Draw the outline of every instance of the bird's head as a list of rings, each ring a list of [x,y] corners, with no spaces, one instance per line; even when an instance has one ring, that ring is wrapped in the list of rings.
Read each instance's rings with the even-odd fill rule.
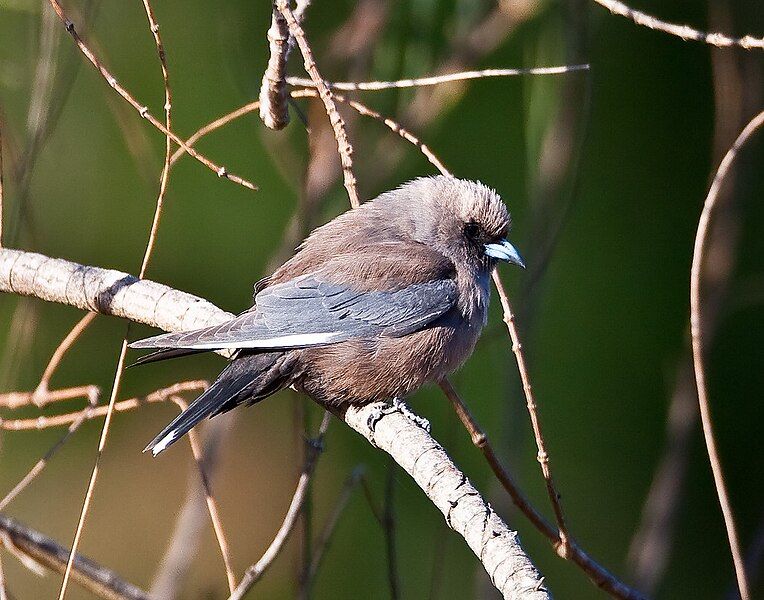
[[[476,271],[489,271],[499,260],[525,267],[517,250],[505,239],[512,223],[506,207],[497,193],[481,183],[444,176],[436,176],[413,180],[397,190],[393,201],[406,203],[397,207],[397,213],[405,228],[417,242],[425,244],[447,256],[457,265]]]

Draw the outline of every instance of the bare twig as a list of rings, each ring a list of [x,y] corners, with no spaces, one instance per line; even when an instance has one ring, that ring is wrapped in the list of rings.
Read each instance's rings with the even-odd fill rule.
[[[96,317],[97,313],[88,313],[78,322],[61,342],[54,352],[42,375],[41,379],[32,396],[32,402],[39,407],[44,406],[47,402],[46,398],[51,398],[48,393],[49,389],[50,380],[66,354]]]
[[[3,157],[3,137],[2,133],[3,127],[3,123],[0,122],[0,247],[2,247],[3,220],[4,212],[4,180]]]
[[[391,600],[397,600],[400,596],[400,589],[397,564],[396,539],[396,523],[394,499],[395,489],[395,466],[393,461],[389,461],[387,467],[387,472],[385,484],[384,505],[382,519],[382,523],[385,539],[387,562],[387,577],[390,595]]]
[[[357,465],[353,470],[348,477],[345,482],[337,500],[334,502],[332,511],[327,520],[316,544],[314,549],[306,580],[304,584],[306,590],[310,591],[311,583],[315,578],[324,556],[330,545],[334,533],[341,517],[348,503],[353,492],[363,480],[365,468],[361,465]]]
[[[518,368],[522,382],[528,410],[538,451],[537,459],[541,467],[550,501],[552,505],[559,532],[560,546],[557,551],[566,559],[569,546],[568,534],[560,499],[560,495],[555,486],[549,463],[549,457],[541,428],[527,368],[522,350],[522,346],[517,329],[511,305],[497,270],[493,270],[492,276],[503,308],[504,317],[512,342],[512,350],[515,355]]]
[[[164,106],[165,114],[166,139],[164,164],[160,177],[160,184],[155,211],[147,244],[139,274],[140,279],[144,277],[155,243],[169,177],[172,142],[170,135],[171,126],[172,95],[169,80],[169,73],[164,46],[159,31],[159,27],[149,0],[143,0],[144,7],[157,50],[162,74],[165,96],[165,102]]]
[[[303,56],[305,68],[318,89],[320,97],[325,106],[327,114],[334,130],[343,171],[344,184],[353,207],[359,206],[360,202],[356,186],[356,180],[352,170],[352,147],[346,134],[344,121],[338,112],[333,99],[333,95],[319,71],[304,32],[290,9],[286,0],[275,0],[276,6],[286,20],[291,34],[295,39]]]
[[[345,82],[325,82],[331,90],[354,91],[372,91],[430,86],[456,81],[500,77],[527,75],[542,75],[561,74],[590,69],[590,64],[579,64],[550,67],[522,68],[515,69],[507,68],[477,70],[452,73],[428,77],[404,79],[393,81]],[[286,77],[287,83],[293,86],[310,87],[317,87],[312,79],[297,77]]]
[[[399,412],[385,413],[371,430],[369,424],[384,405],[373,403],[362,408],[349,409],[344,416],[346,423],[391,456],[412,476],[428,497],[447,518],[448,525],[463,537],[487,570],[497,588],[507,597],[523,597],[535,600],[543,600],[549,597],[540,576],[521,547],[517,537],[490,508],[480,495],[432,437]],[[21,294],[126,318],[171,331],[186,330],[223,322],[232,316],[200,298],[145,280],[140,280],[119,272],[81,265],[18,250],[0,249],[0,291]]]
[[[718,47],[728,47],[735,46],[747,49],[764,49],[764,38],[757,38],[747,35],[741,38],[734,38],[721,33],[708,33],[694,29],[686,25],[679,25],[663,21],[643,12],[631,8],[627,5],[617,0],[593,0],[598,4],[609,10],[613,14],[625,17],[638,25],[643,26],[675,36],[685,40],[694,40]]]
[[[116,79],[104,66],[82,39],[77,32],[74,24],[65,13],[58,0],[48,0],[64,26],[71,35],[80,51],[96,69],[111,87],[144,118],[162,133],[183,148],[190,155],[213,171],[220,177],[228,179],[233,182],[252,190],[258,189],[255,185],[230,172],[225,167],[215,163],[185,144],[181,138],[167,128],[149,112],[147,107],[139,103]]]
[[[764,110],[746,125],[724,157],[715,175],[704,203],[696,234],[691,271],[690,300],[690,322],[692,341],[693,360],[703,432],[716,489],[724,520],[737,578],[738,586],[742,600],[748,600],[750,596],[745,571],[745,566],[734,522],[734,518],[727,491],[720,459],[714,435],[705,377],[703,327],[701,297],[701,283],[702,269],[706,258],[708,230],[713,216],[717,198],[726,176],[739,150],[756,130],[764,123]]]
[[[229,591],[232,593],[236,586],[236,580],[231,560],[229,547],[212,489],[211,480],[204,466],[204,457],[196,430],[191,430],[188,437],[194,460],[197,466],[204,492],[206,503],[225,568]],[[182,413],[188,408],[188,404],[180,396],[174,395],[169,398],[179,407]]]
[[[0,600],[8,600],[8,593],[6,587],[5,577],[4,570],[2,562],[2,556],[0,556]]]
[[[79,413],[79,416],[71,422],[67,431],[30,470],[0,502],[0,511],[4,510],[39,474],[58,451],[74,434],[87,417],[88,409],[94,408],[98,401],[100,390],[93,385],[92,394],[88,396],[88,408]],[[0,418],[0,428],[4,425]]]
[[[20,419],[0,419],[0,429],[15,431],[26,430],[39,430],[73,424],[84,412],[86,420],[96,419],[106,415],[108,407],[104,406],[87,407],[83,410],[52,416],[39,416],[34,418]],[[138,397],[122,400],[115,403],[114,412],[126,412],[137,408],[143,405],[167,401],[170,397],[181,393],[204,390],[208,385],[205,380],[188,380],[155,391],[143,397]],[[92,386],[93,391],[97,393],[99,388]]]
[[[36,392],[11,392],[0,394],[0,407],[15,409],[35,404],[39,406],[44,406],[51,403],[79,398],[89,398],[93,396],[97,396],[100,392],[99,387],[92,385],[85,385],[46,391],[43,395]],[[0,419],[0,427],[10,421]]]
[[[127,334],[121,344],[116,370],[104,422],[98,444],[94,463],[84,498],[72,545],[72,550],[65,571],[59,595],[59,600],[64,600],[72,570],[73,564],[88,512],[99,473],[101,459],[105,447],[117,394],[118,394],[124,369],[127,349]]]
[[[106,600],[153,600],[146,592],[122,579],[114,572],[79,554],[70,559],[70,551],[50,538],[5,515],[0,514],[0,541],[7,550],[26,562],[30,561],[37,565],[41,565],[54,572],[63,573],[68,564],[72,564],[71,573],[72,579],[95,595]]]
[[[286,515],[278,532],[260,560],[248,568],[238,587],[232,593],[229,600],[240,600],[262,576],[279,553],[295,525],[303,505],[310,482],[319,456],[323,448],[323,440],[332,415],[327,411],[324,415],[317,435],[311,446],[312,451],[308,454],[293,497]]]
[[[472,442],[483,454],[490,467],[519,510],[526,516],[536,529],[548,538],[558,554],[563,558],[568,558],[580,567],[596,585],[612,596],[624,600],[644,600],[644,596],[639,592],[627,586],[589,556],[572,538],[568,540],[569,547],[566,555],[562,550],[562,543],[558,529],[553,526],[536,510],[525,496],[509,473],[501,464],[487,436],[475,420],[449,380],[445,379],[440,382],[440,386],[450,401],[463,425],[470,435]]]

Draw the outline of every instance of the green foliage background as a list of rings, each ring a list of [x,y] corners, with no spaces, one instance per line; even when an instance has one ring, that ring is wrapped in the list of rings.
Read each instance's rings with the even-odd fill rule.
[[[544,2],[475,68],[564,64],[571,12],[584,21],[589,74],[476,81],[427,128],[415,131],[458,176],[482,180],[499,190],[514,215],[513,239],[532,263],[541,252],[537,223],[553,222],[572,193],[571,208],[547,268],[529,294],[524,272],[505,270],[517,305],[555,472],[573,532],[584,548],[614,572],[629,580],[626,553],[657,463],[663,453],[666,414],[678,367],[687,348],[689,271],[695,229],[712,170],[715,104],[709,47],[651,32],[589,3]],[[34,165],[26,198],[13,170],[28,143],[26,126],[46,2],[0,0],[0,114],[6,162],[5,244],[90,264],[137,272],[153,213],[164,139],[125,107],[59,29],[55,67],[68,96],[53,95],[60,114]],[[148,277],[202,296],[235,313],[249,306],[252,283],[261,277],[297,204],[308,154],[305,131],[296,117],[285,133],[266,132],[255,116],[249,116],[200,142],[202,152],[261,186],[256,194],[220,179],[186,156],[172,172],[165,212]],[[709,358],[711,395],[722,456],[744,548],[762,533],[764,479],[761,472],[764,375],[762,291],[764,223],[761,140],[754,140],[739,158],[737,262]],[[183,444],[155,460],[139,452],[175,412],[168,404],[116,415],[81,550],[140,586],[147,586],[166,547],[192,464]],[[267,54],[268,2],[155,1],[155,8],[168,55],[174,98],[174,129],[184,134],[256,97]],[[240,410],[220,457],[214,484],[238,573],[263,552],[288,506],[300,465],[301,439],[293,424],[301,399],[286,391],[250,410]],[[474,356],[454,381],[521,484],[540,508],[547,504],[508,339],[495,301],[490,322]],[[394,475],[400,578],[403,598],[491,597],[477,561],[405,474]],[[732,566],[700,432],[694,433],[668,568],[658,598],[721,598],[732,589]],[[492,5],[458,1],[406,0],[390,3],[387,20],[370,55],[369,79],[430,75],[449,52],[454,33],[475,23]],[[416,410],[431,420],[434,434],[521,537],[556,598],[603,598],[575,567],[560,560],[510,504],[439,392],[428,388],[411,400]],[[163,101],[159,67],[140,1],[93,3],[77,27],[123,84],[159,117]],[[349,503],[315,584],[315,598],[388,598],[384,538],[360,492]],[[70,544],[97,444],[101,421],[88,423],[7,511],[64,543]],[[81,315],[73,309],[5,296],[0,301],[0,383],[3,391],[33,389],[58,342]],[[564,77],[589,78],[590,99],[571,112],[590,115],[574,176],[544,206],[551,214],[534,215],[541,141],[558,113]],[[434,172],[421,155],[378,124],[364,120],[351,129],[362,197],[367,198],[413,177]],[[381,502],[388,466],[385,458],[347,428],[334,422],[318,470],[312,507],[314,530],[319,531],[352,467],[364,463],[375,497]],[[55,387],[94,383],[109,391],[125,323],[99,317],[54,378]],[[0,451],[0,493],[6,493],[63,432],[2,433]],[[214,376],[222,366],[219,357],[197,358],[128,371],[120,397],[143,394],[182,379]],[[224,598],[227,585],[211,530],[206,532],[183,598]],[[353,2],[314,2],[305,24],[320,64],[329,51],[329,38],[354,10]],[[295,595],[300,549],[298,534],[251,597],[286,598]],[[3,553],[8,586],[17,598],[54,598],[60,578],[38,578]],[[667,4],[650,0],[637,7],[679,22],[707,27],[709,6],[700,0]],[[720,3],[731,16],[729,31],[761,35],[764,28],[760,3],[734,0]],[[746,61],[745,94],[762,100],[762,59],[740,50],[725,50],[736,61]],[[392,116],[401,113],[412,92],[364,93],[365,102]],[[405,160],[392,173],[378,173],[377,139],[405,150]],[[347,199],[338,179],[323,204],[321,223],[346,209]],[[31,326],[13,337],[10,321],[20,302],[27,304]],[[349,78],[347,62],[333,60],[324,75],[338,79]],[[321,412],[307,402],[309,421],[316,427]],[[136,325],[132,339],[151,333]],[[69,598],[88,597],[74,585]],[[290,71],[302,72],[295,52]],[[140,150],[127,146],[124,130]]]

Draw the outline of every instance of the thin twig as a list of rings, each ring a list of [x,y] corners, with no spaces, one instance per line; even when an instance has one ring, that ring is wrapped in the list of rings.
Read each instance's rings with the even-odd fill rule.
[[[8,593],[6,587],[5,577],[4,572],[2,561],[2,557],[0,554],[0,600],[8,600]]]
[[[98,314],[90,312],[86,314],[70,331],[61,342],[52,355],[44,371],[40,381],[33,394],[32,401],[36,406],[41,407],[46,404],[46,399],[50,399],[49,388],[50,380],[66,354],[83,333],[89,326]]]
[[[533,506],[520,489],[510,474],[501,464],[487,436],[476,421],[448,379],[442,379],[439,385],[452,404],[457,415],[468,432],[474,445],[481,451],[496,477],[510,496],[513,502],[539,532],[548,538],[559,556],[570,559],[582,569],[596,585],[612,596],[624,600],[644,600],[645,598],[641,593],[627,586],[589,556],[572,538],[568,540],[569,547],[566,554],[561,550],[563,548],[558,529],[548,522]]]
[[[391,600],[397,600],[400,596],[400,590],[397,563],[396,540],[396,524],[394,500],[395,484],[395,463],[392,459],[388,461],[385,487],[384,503],[382,523],[385,539],[387,563],[387,577],[390,595]]]
[[[142,0],[149,23],[151,32],[154,38],[161,67],[165,96],[165,102],[164,106],[165,114],[166,139],[164,164],[160,177],[160,186],[148,241],[139,273],[139,279],[144,277],[155,244],[169,177],[172,142],[170,135],[171,126],[172,95],[169,80],[169,73],[164,46],[159,31],[159,27],[149,0]]]
[[[303,584],[307,594],[309,597],[311,584],[314,580],[320,566],[323,558],[329,547],[334,533],[341,517],[348,503],[353,492],[363,480],[365,469],[362,465],[358,465],[352,471],[346,480],[329,516],[316,544],[313,553],[307,576]]]
[[[580,64],[551,67],[492,69],[465,71],[428,77],[404,79],[393,81],[345,82],[325,82],[331,90],[354,91],[372,91],[430,86],[456,81],[487,78],[526,75],[542,75],[561,74],[590,69],[590,64]],[[286,77],[288,85],[306,87],[317,87],[312,79],[297,77]]]
[[[66,29],[71,35],[80,51],[96,69],[111,87],[144,118],[162,133],[183,148],[190,155],[213,171],[219,176],[252,190],[257,190],[256,186],[250,182],[229,172],[225,167],[217,164],[186,145],[183,140],[170,130],[150,113],[145,105],[141,105],[116,79],[104,66],[82,39],[76,31],[74,23],[70,20],[57,0],[48,0]]]
[[[323,440],[332,415],[327,411],[324,415],[316,437],[311,446],[312,451],[308,454],[293,497],[286,515],[279,530],[269,546],[258,562],[250,566],[246,571],[244,577],[228,600],[240,600],[262,576],[279,553],[296,523],[304,502],[307,490],[316,466],[317,460],[322,450]]]
[[[31,392],[11,392],[0,394],[0,407],[14,409],[25,407],[36,404],[39,406],[44,406],[56,402],[81,398],[88,398],[94,395],[98,395],[100,390],[97,386],[91,385],[85,385],[46,391],[44,394],[39,394],[35,391]],[[0,428],[10,421],[0,418]]]
[[[693,360],[703,432],[716,489],[723,516],[735,569],[741,600],[748,600],[750,596],[745,570],[745,566],[734,522],[734,518],[725,483],[721,462],[715,440],[706,384],[705,371],[703,329],[701,298],[701,283],[702,269],[706,256],[708,232],[720,190],[738,152],[751,136],[764,122],[764,110],[751,120],[741,132],[722,160],[707,194],[699,221],[694,246],[691,272],[690,295],[690,322],[692,341]]]
[[[84,410],[80,412],[78,417],[71,422],[67,431],[30,470],[0,502],[0,511],[4,510],[39,474],[47,465],[53,457],[75,433],[86,419],[88,415],[88,409],[94,408],[97,404],[100,395],[100,391],[97,387],[93,386],[92,394],[88,396],[88,407]]]
[[[356,180],[352,170],[352,147],[346,134],[344,121],[338,112],[333,99],[333,95],[319,71],[303,30],[290,9],[286,0],[275,0],[277,8],[286,19],[291,34],[295,39],[303,56],[305,68],[315,84],[334,130],[343,171],[343,178],[352,208],[361,205],[356,187]]]
[[[493,270],[492,277],[500,299],[504,315],[504,320],[507,326],[512,343],[512,350],[515,355],[518,369],[521,378],[527,406],[538,451],[537,459],[541,467],[550,501],[552,505],[559,532],[560,546],[557,551],[565,558],[569,547],[569,537],[560,500],[560,495],[555,485],[551,471],[549,456],[547,451],[533,394],[528,371],[526,366],[521,343],[515,322],[515,318],[506,292],[497,270]]]
[[[3,146],[2,123],[0,123],[0,249],[2,246],[3,221],[4,211],[4,180],[3,157]]]
[[[734,38],[722,33],[708,33],[697,30],[686,25],[679,25],[663,21],[643,12],[631,8],[627,5],[617,0],[593,0],[598,4],[609,10],[613,14],[625,17],[638,25],[679,37],[684,40],[694,40],[718,47],[728,47],[735,46],[747,49],[764,49],[764,38],[757,38],[747,35],[741,38]]]
[[[99,473],[101,459],[104,451],[117,394],[118,394],[124,370],[127,347],[127,332],[121,343],[117,365],[104,422],[99,440],[94,463],[86,491],[72,544],[72,550],[64,572],[64,575],[58,598],[64,600],[72,570],[74,560],[80,540]]]
[[[85,409],[64,414],[23,419],[0,419],[0,429],[15,431],[26,430],[40,430],[72,424],[85,412],[86,420],[91,420],[105,416],[107,412],[108,406],[104,405],[91,408],[87,406]],[[209,384],[204,380],[188,380],[155,391],[143,397],[136,397],[119,401],[114,404],[114,412],[124,412],[135,409],[146,404],[164,402],[174,395],[191,391],[203,391]],[[98,393],[98,388],[94,386],[83,386],[83,388],[70,388],[74,389],[91,389]],[[79,394],[73,397],[79,397],[84,394]],[[31,396],[31,392],[26,394]]]
[[[236,580],[231,560],[230,549],[223,527],[216,502],[213,495],[211,480],[204,466],[204,458],[196,429],[189,430],[188,437],[194,460],[197,466],[204,492],[206,503],[225,568],[229,590],[232,594],[236,586]],[[176,404],[183,413],[188,407],[187,402],[181,397],[174,395],[169,399]]]
[[[106,600],[154,600],[145,591],[125,581],[112,571],[79,554],[74,554],[72,559],[69,550],[50,538],[7,516],[0,514],[0,542],[2,546],[27,564],[41,565],[54,572],[62,573],[72,563],[71,577],[84,588],[97,596]]]

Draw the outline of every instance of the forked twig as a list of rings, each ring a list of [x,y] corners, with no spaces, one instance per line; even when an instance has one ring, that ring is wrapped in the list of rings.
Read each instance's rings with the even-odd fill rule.
[[[745,570],[745,566],[735,525],[733,513],[725,483],[723,471],[715,439],[706,383],[701,298],[701,282],[702,270],[705,260],[708,233],[719,193],[731,166],[740,149],[757,129],[764,124],[764,111],[762,111],[745,126],[721,161],[706,197],[700,218],[695,239],[691,271],[690,294],[690,323],[692,342],[693,361],[703,433],[718,498],[723,516],[735,569],[738,586],[742,600],[748,600],[750,596]]]
[[[304,502],[309,485],[313,475],[318,458],[323,448],[323,440],[332,416],[330,412],[326,411],[320,424],[317,436],[310,446],[311,450],[308,454],[293,497],[286,515],[279,530],[269,546],[258,562],[250,566],[238,586],[231,595],[229,600],[241,600],[244,596],[261,577],[279,553],[296,523]]]
[[[276,6],[286,20],[291,34],[295,39],[303,56],[305,68],[315,84],[326,110],[334,131],[343,172],[343,179],[352,207],[358,207],[360,202],[356,186],[356,180],[352,170],[352,148],[346,133],[344,121],[338,112],[334,102],[332,93],[319,71],[304,32],[299,23],[290,9],[286,0],[275,0]]]
[[[88,407],[79,413],[78,417],[71,422],[67,431],[30,470],[13,488],[0,502],[0,511],[4,510],[39,474],[47,465],[60,448],[71,438],[88,416],[88,410],[94,408],[97,404],[100,394],[99,388],[91,386],[91,392],[88,396]],[[0,418],[0,429],[4,425]]]
[[[167,128],[149,112],[147,107],[139,103],[116,79],[103,65],[93,52],[84,42],[76,30],[74,23],[70,20],[57,0],[48,0],[67,31],[71,35],[80,51],[95,68],[112,88],[144,118],[162,133],[183,148],[190,155],[213,171],[220,177],[228,179],[233,182],[252,190],[257,190],[256,186],[250,182],[229,172],[225,167],[215,163],[192,148],[187,147],[181,138]]]
[[[764,38],[757,38],[747,35],[741,38],[734,38],[722,33],[708,33],[694,29],[686,25],[679,25],[661,20],[643,12],[636,10],[617,0],[593,0],[598,4],[609,10],[613,14],[625,17],[638,25],[679,37],[684,40],[694,40],[718,47],[730,47],[735,46],[747,49],[764,49]]]
[[[345,82],[325,82],[331,90],[354,91],[373,91],[431,86],[451,82],[487,78],[526,75],[542,75],[561,74],[590,69],[590,64],[580,64],[550,67],[512,68],[489,69],[457,72],[435,76],[404,79],[393,81]],[[312,79],[297,77],[287,77],[286,82],[292,86],[311,87],[317,87]]]
[[[547,521],[533,506],[523,493],[507,470],[503,467],[486,435],[469,411],[448,379],[443,379],[439,385],[452,404],[457,415],[470,435],[472,442],[483,454],[493,472],[519,510],[525,515],[535,528],[549,539],[555,550],[561,557],[569,559],[581,568],[596,585],[612,596],[624,600],[646,600],[643,595],[622,582],[589,556],[572,538],[568,540],[567,554],[563,553],[559,530]]]

